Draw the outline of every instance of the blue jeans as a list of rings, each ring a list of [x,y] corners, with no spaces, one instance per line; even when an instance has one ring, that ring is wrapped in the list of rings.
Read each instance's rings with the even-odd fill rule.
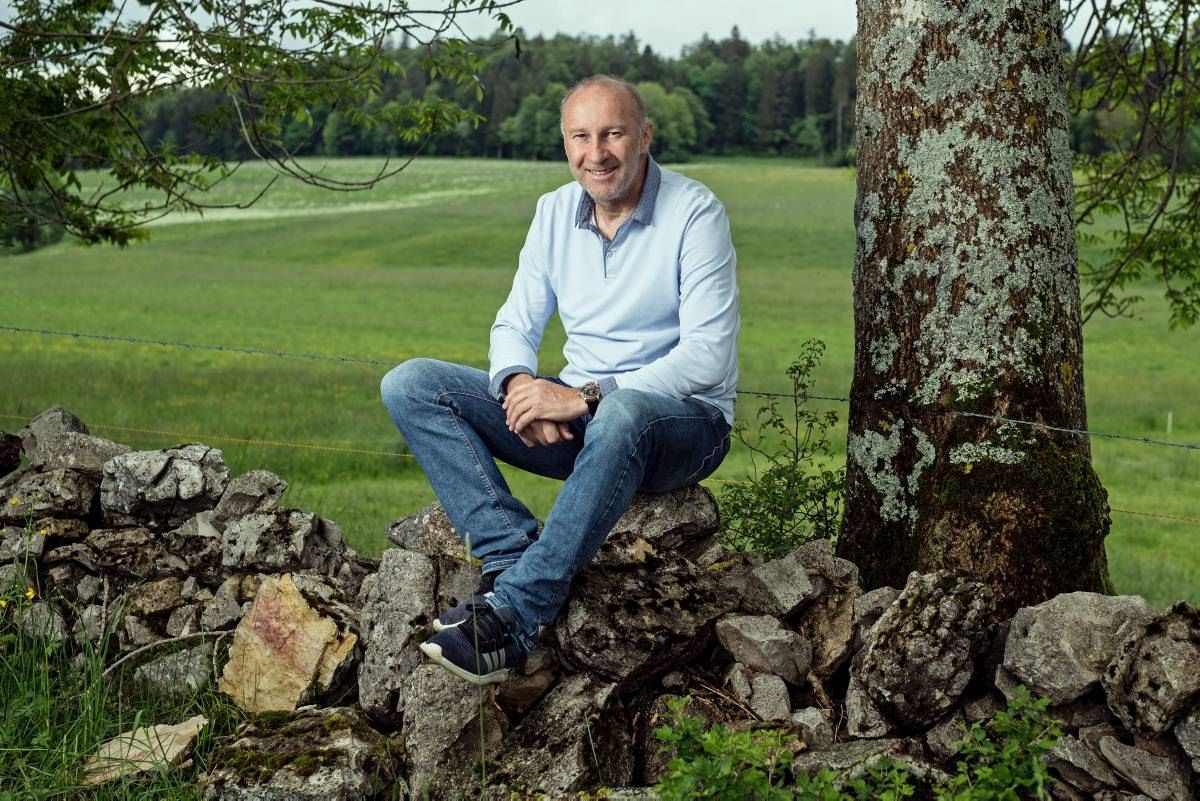
[[[479,369],[428,359],[414,359],[397,366],[384,377],[381,388],[383,402],[426,475],[460,537],[469,542],[473,555],[483,561],[483,572],[505,571],[494,583],[495,604],[513,608],[521,625],[520,644],[529,650],[537,643],[538,626],[552,623],[566,600],[572,578],[592,560],[614,524],[628,507],[636,491],[663,492],[697,482],[715,471],[730,448],[729,426],[719,408],[696,399],[680,400],[639,390],[621,389],[604,397],[595,415],[586,415],[568,423],[575,438],[555,445],[529,447],[507,428],[505,410],[488,392],[489,374]],[[524,504],[513,496],[495,462],[496,458],[523,470],[565,481],[540,535],[537,521]]]

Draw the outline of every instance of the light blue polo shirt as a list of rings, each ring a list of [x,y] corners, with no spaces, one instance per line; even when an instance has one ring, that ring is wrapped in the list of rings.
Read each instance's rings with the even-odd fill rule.
[[[518,371],[537,375],[538,350],[546,324],[557,310],[566,332],[564,382],[575,387],[595,379],[606,396],[618,388],[634,388],[678,398],[696,398],[717,406],[732,425],[737,376],[737,336],[740,325],[735,255],[725,208],[703,184],[658,166],[651,157],[639,204],[610,242],[595,228],[593,201],[576,181],[541,197],[522,252],[512,289],[491,330],[489,358],[492,394],[499,399],[504,379]]]

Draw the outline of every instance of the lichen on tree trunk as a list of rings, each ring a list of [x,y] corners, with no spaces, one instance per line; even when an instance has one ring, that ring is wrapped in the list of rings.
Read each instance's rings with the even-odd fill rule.
[[[1106,493],[1092,470],[1087,437],[952,414],[966,411],[1083,430],[1086,426],[1071,170],[1057,0],[859,0],[857,243],[853,276],[856,341],[848,442],[846,507],[838,553],[858,563],[869,586],[903,586],[908,571],[953,567],[967,570],[991,586],[1006,613],[1070,589],[1103,590],[1108,582],[1103,542],[1109,527]]]

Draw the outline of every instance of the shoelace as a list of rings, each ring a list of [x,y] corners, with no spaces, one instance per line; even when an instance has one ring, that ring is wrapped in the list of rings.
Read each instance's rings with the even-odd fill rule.
[[[490,647],[494,644],[503,644],[510,636],[504,622],[492,607],[484,601],[469,602],[466,610],[472,614],[466,622],[474,627],[474,635],[467,633],[468,640],[477,639],[479,648]]]

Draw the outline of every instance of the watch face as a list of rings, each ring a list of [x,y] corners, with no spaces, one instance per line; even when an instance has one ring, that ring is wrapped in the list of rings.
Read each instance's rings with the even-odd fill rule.
[[[581,397],[586,401],[597,401],[601,398],[599,384],[592,382],[582,385],[580,392]]]

